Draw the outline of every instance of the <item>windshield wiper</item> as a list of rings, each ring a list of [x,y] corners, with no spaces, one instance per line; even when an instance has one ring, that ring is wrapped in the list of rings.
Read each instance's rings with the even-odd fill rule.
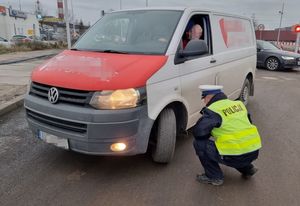
[[[128,52],[120,51],[116,50],[112,50],[111,49],[107,50],[100,51],[98,52],[111,53],[124,54],[128,54]]]

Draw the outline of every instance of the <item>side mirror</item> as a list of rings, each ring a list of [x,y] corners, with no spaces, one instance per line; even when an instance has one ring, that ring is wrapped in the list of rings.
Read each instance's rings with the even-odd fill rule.
[[[4,42],[8,42],[8,40],[4,39]]]
[[[263,50],[261,48],[257,48],[257,52],[259,52]]]
[[[181,57],[189,57],[202,55],[208,53],[208,47],[205,41],[203,40],[193,40],[189,41],[184,50],[179,51],[180,58]]]

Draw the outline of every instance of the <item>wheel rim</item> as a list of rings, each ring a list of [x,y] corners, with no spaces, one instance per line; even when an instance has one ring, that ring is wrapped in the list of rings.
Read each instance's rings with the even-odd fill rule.
[[[248,104],[249,96],[249,86],[247,85],[246,84],[243,90],[242,95],[241,95],[243,103],[246,105]]]
[[[268,58],[267,64],[267,68],[270,70],[276,70],[278,68],[279,64],[278,60],[274,58],[270,58],[269,60]]]

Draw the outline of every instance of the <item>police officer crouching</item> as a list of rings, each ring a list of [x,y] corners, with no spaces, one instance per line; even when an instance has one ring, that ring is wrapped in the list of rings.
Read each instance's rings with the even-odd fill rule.
[[[258,158],[259,150],[261,147],[261,140],[257,128],[252,123],[246,108],[242,102],[229,100],[225,94],[222,91],[223,86],[211,85],[201,85],[199,87],[202,92],[202,98],[206,106],[201,111],[202,116],[192,129],[195,140],[194,141],[194,147],[197,154],[204,169],[205,173],[197,176],[197,181],[214,185],[222,185],[224,180],[223,173],[219,165],[219,163],[235,168],[241,173],[243,177],[248,178],[254,175],[258,170],[252,165],[252,161]]]

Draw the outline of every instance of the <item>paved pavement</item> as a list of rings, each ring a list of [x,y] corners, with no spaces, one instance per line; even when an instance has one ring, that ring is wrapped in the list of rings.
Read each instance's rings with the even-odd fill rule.
[[[271,72],[261,70],[257,72],[255,97],[250,100],[249,111],[251,112],[254,123],[258,126],[262,137],[263,145],[259,158],[255,163],[259,170],[255,177],[247,181],[241,179],[237,171],[222,166],[225,176],[224,186],[216,187],[200,184],[194,180],[196,173],[204,171],[194,153],[192,145],[192,137],[181,138],[177,141],[175,157],[170,165],[155,165],[147,155],[142,155],[131,157],[97,157],[68,152],[44,143],[33,137],[26,123],[24,110],[20,109],[1,118],[0,119],[0,206],[7,206],[46,205],[53,206],[61,205],[98,206],[121,205],[140,206],[144,205],[167,206],[217,205],[224,206],[279,206],[283,205],[296,206],[300,204],[300,166],[299,162],[300,152],[300,124],[300,70],[288,72]]]
[[[21,52],[17,52],[13,53],[5,54],[0,55],[0,65],[2,65],[16,63],[22,62],[39,58],[44,57],[52,56],[57,54],[63,50],[57,49],[51,49],[49,50],[41,50],[35,51]]]
[[[62,50],[42,50],[44,51],[23,52],[0,55],[0,116],[16,108],[17,106],[22,105],[23,98],[22,95],[24,95],[27,89],[27,87],[30,78],[31,72],[35,67]],[[12,63],[14,62],[20,62],[18,63]]]

